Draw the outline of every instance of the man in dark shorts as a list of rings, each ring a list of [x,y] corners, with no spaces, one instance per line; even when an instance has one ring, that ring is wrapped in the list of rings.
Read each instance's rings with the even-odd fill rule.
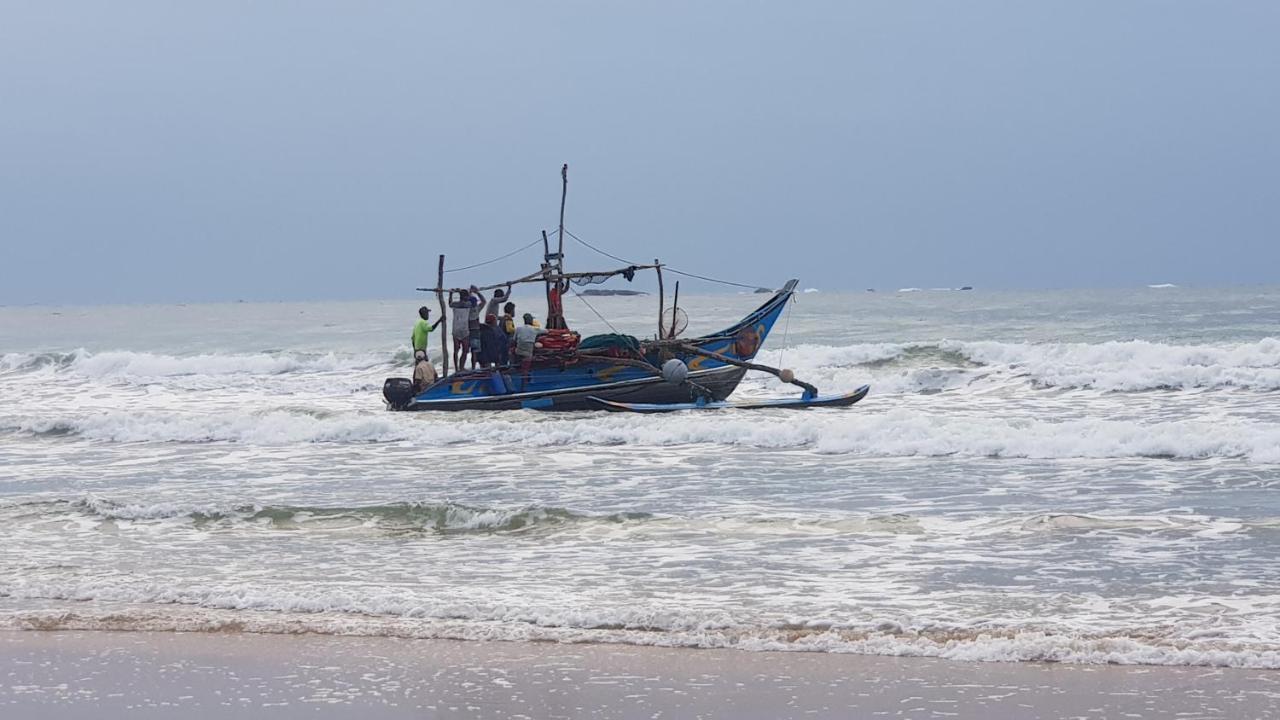
[[[468,340],[471,357],[471,366],[474,370],[479,364],[479,356],[481,349],[481,323],[480,318],[485,306],[486,300],[484,296],[474,284],[469,290],[472,301],[472,304],[468,312]]]
[[[471,311],[476,301],[469,291],[459,289],[451,292],[449,306],[452,311],[452,325],[450,331],[453,342],[453,360],[455,372],[463,372],[471,348],[469,322]]]
[[[520,368],[521,376],[521,391],[527,382],[532,364],[535,347],[539,336],[546,333],[546,329],[538,328],[533,325],[534,320],[532,314],[527,313],[523,315],[524,324],[516,328],[514,336],[515,346],[515,356]]]
[[[508,337],[502,330],[495,315],[488,314],[481,328],[481,339],[480,364],[481,368],[500,367],[505,366],[508,362]]]

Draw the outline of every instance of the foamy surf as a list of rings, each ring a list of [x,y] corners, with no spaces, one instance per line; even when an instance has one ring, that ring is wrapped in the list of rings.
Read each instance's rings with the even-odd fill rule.
[[[408,351],[340,355],[335,353],[301,353],[295,352],[177,355],[127,351],[92,352],[79,349],[69,353],[7,353],[0,357],[0,372],[15,372],[47,370],[93,379],[150,379],[192,376],[271,375],[369,370],[410,362]]]
[[[1115,294],[913,292],[803,295],[770,337],[761,357],[832,393],[871,384],[871,395],[849,410],[685,412],[659,418],[605,413],[388,413],[379,398],[383,377],[408,374],[407,331],[417,305],[333,304],[319,327],[294,305],[160,310],[99,309],[102,322],[71,334],[88,349],[62,348],[45,311],[0,309],[0,523],[12,552],[0,555],[0,627],[287,632],[588,642],[929,656],[968,660],[1276,667],[1280,510],[1273,498],[1280,455],[1279,300],[1262,290],[1224,295],[1185,287],[1174,294],[1141,289]],[[726,327],[758,298],[681,296],[698,334]],[[652,304],[602,297],[596,306],[625,332],[652,333]],[[736,391],[743,398],[794,396],[797,388],[751,372]]]
[[[909,657],[928,657],[969,662],[1059,662],[1089,664],[1154,665],[1280,669],[1280,646],[1274,641],[1235,642],[1212,638],[1183,637],[1167,631],[1087,632],[1008,627],[911,629],[890,618],[856,627],[839,627],[825,620],[770,627],[727,625],[719,620],[698,623],[676,622],[674,629],[653,625],[654,616],[642,613],[612,618],[589,618],[594,627],[576,627],[571,623],[585,619],[571,610],[546,612],[506,610],[482,613],[484,619],[459,618],[456,606],[440,611],[442,618],[423,617],[434,611],[426,607],[399,608],[403,615],[391,616],[364,608],[349,613],[315,601],[294,601],[289,611],[275,612],[259,608],[202,609],[144,608],[120,604],[97,612],[83,607],[27,612],[0,611],[0,625],[16,629],[145,632],[247,632],[269,634],[311,634],[481,641],[592,643],[740,650],[752,652],[817,652]],[[265,605],[247,593],[214,600],[224,604]],[[163,595],[164,604],[182,604],[183,598]]]
[[[891,409],[879,412],[809,414],[799,424],[790,413],[729,412],[711,416],[695,412],[665,418],[660,424],[638,416],[605,414],[565,417],[530,417],[534,411],[522,411],[510,419],[489,416],[413,418],[383,413],[342,413],[334,415],[279,410],[256,413],[110,412],[75,418],[10,419],[0,429],[10,433],[120,443],[225,443],[266,446],[340,443],[411,443],[433,448],[469,447],[477,437],[495,437],[520,446],[549,448],[607,446],[668,447],[685,445],[758,449],[809,449],[821,454],[881,457],[1104,458],[1149,458],[1172,459],[1237,458],[1265,464],[1280,462],[1280,426],[1267,422],[1178,420],[1162,422],[1093,419],[1057,420],[1011,419],[980,414],[962,417],[937,417],[927,410]]]
[[[1023,378],[1033,387],[1075,388],[1119,392],[1161,389],[1246,389],[1267,391],[1280,389],[1280,339],[1268,338],[1253,342],[1197,345],[1159,343],[1139,340],[1096,343],[1023,343],[941,340],[930,343],[859,343],[839,346],[803,344],[782,351],[781,358],[798,372],[838,369],[860,370],[864,374],[847,382],[894,377],[888,370],[925,366],[938,370],[972,371],[978,369]],[[39,371],[88,381],[160,383],[176,379],[207,378],[222,381],[238,376],[274,377],[315,374],[350,374],[365,379],[373,372],[403,373],[410,358],[405,350],[376,353],[295,353],[211,354],[184,356],[122,351],[93,353],[81,350],[68,353],[8,353],[0,357],[0,372],[18,376]]]

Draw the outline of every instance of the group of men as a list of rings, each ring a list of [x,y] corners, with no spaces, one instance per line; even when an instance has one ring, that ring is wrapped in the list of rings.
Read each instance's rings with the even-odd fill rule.
[[[487,300],[482,292],[474,285],[467,289],[450,290],[448,307],[452,310],[452,349],[453,367],[462,372],[470,359],[471,368],[498,368],[518,365],[523,377],[527,378],[538,336],[546,332],[528,312],[523,315],[523,324],[517,325],[515,319],[516,305],[510,301],[511,286],[494,290],[492,298]],[[420,391],[437,380],[434,367],[427,357],[429,333],[441,324],[443,317],[430,324],[430,309],[424,306],[419,309],[419,319],[413,328],[412,339],[415,361],[414,379],[415,391]]]

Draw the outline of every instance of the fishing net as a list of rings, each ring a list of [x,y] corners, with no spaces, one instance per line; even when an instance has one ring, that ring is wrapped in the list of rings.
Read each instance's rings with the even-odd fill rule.
[[[619,275],[623,276],[628,282],[632,281],[638,268],[637,266],[632,266],[617,271],[584,275],[572,278],[571,282],[577,285],[581,286],[604,283],[611,278]]]
[[[610,333],[608,334],[594,335],[583,339],[578,346],[580,350],[608,350],[639,351],[640,343],[636,337],[622,334]]]

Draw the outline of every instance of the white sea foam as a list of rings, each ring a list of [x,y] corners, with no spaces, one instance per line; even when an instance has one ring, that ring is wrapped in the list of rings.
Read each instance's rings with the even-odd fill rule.
[[[917,392],[962,387],[971,377],[970,369],[980,366],[1045,387],[1082,388],[1106,391],[1143,391],[1157,389],[1242,389],[1268,391],[1280,389],[1280,339],[1269,338],[1254,342],[1208,345],[1165,344],[1141,341],[1090,343],[1017,343],[990,341],[915,343],[861,343],[837,346],[804,344],[780,351],[778,356],[802,378],[817,372],[820,379],[837,380],[838,389],[847,389],[872,381],[878,392]],[[186,380],[206,389],[235,377],[288,377],[322,373],[345,375],[365,386],[369,373],[399,371],[407,359],[406,353],[320,354],[292,353],[218,354],[179,356],[127,351],[91,353],[82,350],[63,354],[10,353],[0,357],[0,371],[47,370],[93,381],[149,383]],[[960,370],[941,383],[936,374],[912,375],[921,368],[944,371]],[[854,369],[858,375],[836,378],[829,371],[834,368]],[[891,367],[871,375],[863,366]],[[761,358],[769,362],[774,351],[770,350]]]
[[[838,346],[800,345],[765,358],[766,362],[780,358],[801,377],[835,382],[840,390],[870,382],[877,392],[913,392],[960,388],[975,378],[1028,382],[1038,387],[1078,388],[1114,392],[1127,392],[1163,389],[1239,389],[1265,391],[1280,389],[1280,339],[1268,338],[1256,342],[1215,345],[1178,345],[1136,341],[1093,343],[1011,343],[994,341],[919,343],[875,343]],[[946,382],[938,382],[939,373],[948,375]]]
[[[264,520],[276,525],[297,529],[313,526],[320,529],[357,526],[404,530],[413,529],[443,532],[519,530],[538,525],[599,521],[614,523],[628,519],[643,519],[649,516],[644,513],[597,515],[573,512],[565,509],[530,505],[510,507],[479,507],[451,502],[402,502],[360,507],[306,507],[197,502],[118,503],[93,495],[68,503],[44,503],[44,516],[55,515],[59,505],[67,512],[83,512],[98,518],[124,522],[170,520],[185,524],[194,521],[222,521],[234,525],[254,524]]]
[[[787,414],[723,413],[711,416],[694,412],[666,417],[661,424],[643,416],[599,415],[545,419],[535,423],[529,410],[508,419],[468,418],[466,422],[410,417],[388,413],[341,413],[328,415],[283,411],[256,413],[106,412],[83,417],[29,419],[14,426],[22,432],[73,435],[92,440],[115,442],[223,442],[253,445],[284,445],[302,443],[409,442],[432,446],[471,445],[476,437],[500,437],[509,443],[543,447],[579,445],[594,446],[630,445],[665,446],[696,444],[758,448],[811,448],[821,453],[896,457],[948,455],[1031,458],[1113,458],[1136,457],[1179,458],[1232,457],[1263,463],[1280,463],[1280,427],[1270,423],[1234,420],[1145,422],[1088,418],[1075,420],[1033,420],[986,416],[941,416],[915,410],[893,409],[880,413],[812,413],[800,424]]]
[[[1074,343],[1029,344],[990,342],[943,343],[942,347],[953,350],[978,363],[1007,367],[1030,376],[1036,383],[1046,386],[1087,388],[1109,391],[1130,391],[1169,388],[1244,388],[1258,390],[1280,389],[1280,339],[1268,338],[1257,342],[1225,345],[1170,345],[1144,341],[1110,342],[1096,344]]]
[[[87,378],[117,379],[128,378],[159,378],[189,376],[268,375],[366,370],[405,360],[392,353],[366,353],[354,355],[340,355],[333,353],[270,353],[173,355],[127,351],[91,352],[81,349],[68,353],[8,353],[0,357],[0,370],[10,371],[52,368]]]
[[[1142,301],[1099,315],[1096,300],[1007,294],[962,297],[925,291],[930,303],[858,296],[868,309],[798,307],[770,338],[760,360],[789,367],[828,394],[870,383],[873,392],[854,409],[683,413],[661,417],[584,413],[387,413],[380,408],[382,377],[407,374],[403,317],[369,321],[368,308],[336,309],[333,343],[322,352],[258,351],[267,347],[303,348],[327,331],[294,332],[296,309],[253,308],[248,320],[176,351],[182,336],[120,311],[130,351],[0,354],[0,522],[14,559],[0,576],[0,626],[381,634],[401,636],[620,642],[711,647],[925,655],[957,659],[1277,666],[1277,507],[1272,497],[1280,460],[1280,412],[1275,407],[1280,340],[1260,340],[1280,309],[1271,293],[1250,291],[1191,308],[1142,291]],[[690,315],[708,330],[730,325],[753,300],[717,298],[701,313],[694,297]],[[749,373],[738,397],[796,395],[770,375]],[[1147,336],[1143,342],[1028,342],[1023,338],[1122,338]],[[8,350],[47,345],[12,332]],[[620,326],[650,328],[648,308]],[[97,332],[82,341],[97,348],[117,340]]]
[[[930,627],[911,628],[892,618],[848,625],[816,620],[779,626],[745,626],[720,613],[654,611],[641,608],[604,612],[573,607],[437,604],[392,595],[362,601],[349,595],[307,596],[284,592],[274,595],[249,587],[193,594],[145,586],[109,590],[84,582],[78,587],[0,587],[0,596],[25,599],[56,598],[75,601],[78,607],[48,611],[0,612],[0,626],[20,629],[209,632],[249,632],[273,634],[315,634],[496,641],[549,641],[569,643],[604,643],[765,651],[795,651],[940,658],[970,662],[1062,662],[1088,664],[1162,665],[1280,669],[1280,647],[1272,640],[1221,638],[1221,630],[1111,632],[1019,627],[950,627],[929,623]],[[88,600],[102,601],[110,597],[102,610],[80,604]]]

